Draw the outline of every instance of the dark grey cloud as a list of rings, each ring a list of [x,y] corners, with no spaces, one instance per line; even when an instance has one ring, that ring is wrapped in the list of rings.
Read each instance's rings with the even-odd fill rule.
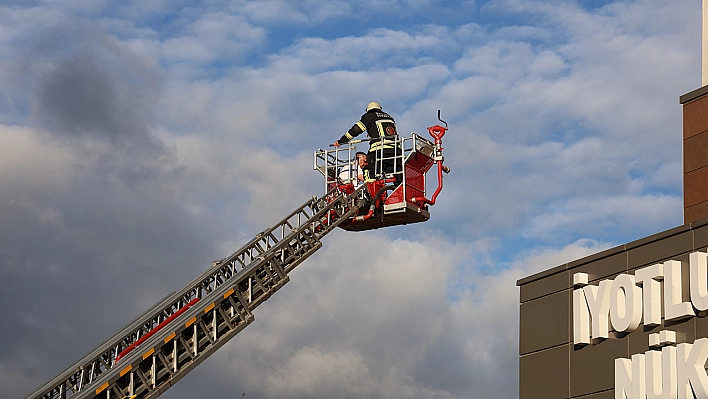
[[[78,54],[61,61],[49,75],[38,93],[38,102],[37,113],[47,128],[71,135],[104,135],[114,139],[123,134],[135,134],[134,129],[127,129],[136,117],[134,110],[128,107],[117,98],[117,83],[112,78],[108,71],[102,69],[89,54]]]
[[[127,44],[108,34],[97,22],[62,14],[48,8],[12,9],[0,8],[0,20],[7,32],[0,54],[0,99],[0,122],[42,128],[55,138],[72,139],[91,139],[123,145],[134,143],[143,146],[150,144],[149,130],[155,119],[155,107],[160,96],[165,74],[154,57],[135,52]]]
[[[28,143],[14,159],[25,159],[21,165],[9,160],[2,176],[18,176],[10,180],[0,180],[0,301],[0,319],[4,320],[0,340],[13,344],[0,346],[1,398],[22,397],[78,359],[160,298],[184,284],[211,264],[212,257],[224,256],[216,247],[224,227],[218,219],[196,216],[185,202],[190,182],[178,166],[173,151],[155,136],[153,122],[164,73],[154,60],[139,55],[92,24],[68,18],[49,27],[35,26],[35,33],[25,32],[26,45],[12,47],[17,57],[2,63],[22,85],[2,80],[2,90],[12,96],[10,103],[27,105],[26,111],[15,107],[15,114],[9,118],[34,128],[34,132],[6,127],[5,146],[19,142]],[[61,185],[35,176],[24,166],[36,163],[46,166],[38,171],[56,168]],[[50,151],[63,154],[60,160],[40,157]]]
[[[153,302],[184,283],[207,266],[215,250],[208,238],[208,221],[196,222],[177,201],[165,198],[165,189],[153,180],[154,188],[129,188],[110,183],[98,184],[91,178],[75,182],[61,192],[36,192],[31,199],[4,196],[0,204],[0,245],[1,303],[14,305],[0,307],[0,314],[6,327],[0,333],[1,339],[14,345],[3,345],[0,351],[0,362],[18,368],[35,384],[48,379],[99,343]],[[35,387],[16,383],[6,397],[19,397]],[[54,215],[56,220],[48,220],[48,216]]]
[[[114,143],[138,142],[144,145],[148,140],[148,129],[160,90],[161,71],[155,62],[141,59],[111,39],[104,36],[103,40],[88,39],[86,46],[48,60],[49,66],[38,84],[34,114],[43,127],[56,134],[81,138],[88,137],[108,140]],[[77,35],[86,36],[96,33],[90,30]]]

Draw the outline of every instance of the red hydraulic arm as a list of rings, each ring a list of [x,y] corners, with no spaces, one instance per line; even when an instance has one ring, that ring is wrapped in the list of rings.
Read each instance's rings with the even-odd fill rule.
[[[425,204],[434,205],[437,197],[443,187],[443,171],[449,171],[449,168],[443,166],[444,157],[442,155],[442,137],[446,134],[447,127],[443,127],[439,125],[436,125],[428,128],[429,133],[435,140],[435,155],[434,160],[438,167],[438,186],[431,199],[416,197],[411,200],[421,206]]]

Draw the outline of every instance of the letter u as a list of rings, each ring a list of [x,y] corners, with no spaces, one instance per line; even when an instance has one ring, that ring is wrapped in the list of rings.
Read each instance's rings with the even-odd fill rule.
[[[647,383],[646,395],[647,399],[677,399],[677,386],[676,363],[677,362],[676,347],[665,347],[660,351],[647,351],[645,354],[646,385]]]
[[[701,252],[695,252],[690,254],[690,297],[694,307],[699,311],[704,311],[708,310],[708,254]]]

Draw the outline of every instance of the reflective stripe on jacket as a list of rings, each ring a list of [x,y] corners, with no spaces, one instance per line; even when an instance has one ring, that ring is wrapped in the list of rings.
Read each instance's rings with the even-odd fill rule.
[[[373,139],[370,143],[370,150],[376,150],[382,148],[395,148],[395,141],[397,137],[397,132],[394,119],[388,114],[378,109],[373,109],[361,116],[361,120],[352,126],[338,141],[341,145],[348,142],[362,133],[367,132],[368,136]]]

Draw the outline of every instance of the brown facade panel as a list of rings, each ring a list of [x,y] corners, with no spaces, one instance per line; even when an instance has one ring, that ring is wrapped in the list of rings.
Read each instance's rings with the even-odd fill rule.
[[[580,272],[587,273],[590,281],[595,281],[599,279],[603,279],[618,273],[622,273],[627,271],[627,252],[621,252],[614,255],[599,259],[589,263],[582,264],[570,270],[570,279],[572,280],[573,275]]]
[[[574,269],[579,266],[595,262],[604,258],[609,258],[610,256],[617,255],[623,253],[625,249],[624,245],[620,246],[614,247],[605,250],[585,257],[574,261],[569,262],[567,265],[567,269]]]
[[[518,286],[525,285],[531,282],[544,278],[548,277],[555,274],[563,271],[567,269],[566,265],[564,264],[535,274],[531,276],[518,280],[517,283]]]
[[[708,337],[708,317],[699,317],[695,318],[695,338],[697,338]]]
[[[708,247],[708,225],[704,225],[693,230],[694,234],[694,245],[693,250],[701,250],[705,251],[705,248]],[[707,212],[708,210],[708,201],[706,204]]]
[[[666,239],[684,232],[690,231],[691,227],[688,225],[682,225],[644,238],[633,241],[624,245],[625,250],[629,250],[643,246]]]
[[[624,339],[609,339],[594,345],[590,345],[578,348],[572,348],[570,352],[570,392],[572,397],[585,395],[599,392],[614,388],[614,362],[616,358],[628,358],[628,342]]]
[[[649,335],[658,333],[665,330],[675,331],[677,335],[677,343],[690,342],[695,341],[696,333],[696,318],[691,318],[673,324],[664,326],[662,325],[651,328],[640,325],[638,329],[628,335],[629,343],[629,355],[644,353],[649,350]]]
[[[614,399],[614,390],[609,390],[611,391],[606,391],[598,393],[587,395],[580,397],[573,397],[573,399]]]
[[[519,350],[522,355],[560,345],[570,342],[570,316],[571,290],[567,290],[523,303],[520,308],[520,331]]]
[[[684,140],[684,173],[686,173],[703,167],[708,166],[708,132],[703,132]]]
[[[567,399],[569,394],[568,384],[569,376],[569,345],[562,346],[553,348],[521,357],[519,361],[519,399]]]
[[[547,295],[567,289],[569,282],[569,274],[567,270],[563,270],[563,271],[541,279],[535,280],[521,286],[520,289],[520,300],[522,303]]]
[[[661,240],[657,241],[631,249],[627,251],[629,269],[633,269],[638,267],[651,265],[669,259],[673,259],[679,255],[690,252],[693,248],[693,237],[691,229],[681,233],[670,236]]]
[[[708,131],[708,97],[704,96],[683,105],[683,136],[684,140],[706,131]]]
[[[704,167],[690,172],[684,173],[684,208],[690,207],[708,200],[708,167]]]

